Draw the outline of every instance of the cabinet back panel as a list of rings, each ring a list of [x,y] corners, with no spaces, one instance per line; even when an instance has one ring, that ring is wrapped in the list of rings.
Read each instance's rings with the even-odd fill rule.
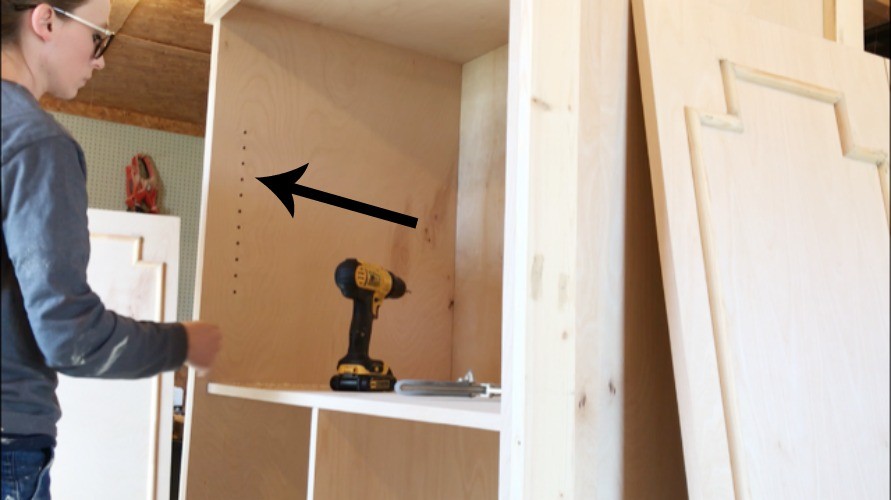
[[[498,485],[498,433],[480,430],[322,411],[319,416],[319,430],[317,446],[317,462],[314,497],[321,499],[338,499],[355,498],[388,500],[439,499],[492,499],[497,497]]]
[[[457,65],[238,6],[221,21],[209,168],[203,252],[202,283],[198,299],[201,318],[220,323],[225,333],[225,346],[213,377],[217,382],[327,385],[339,358],[346,353],[352,306],[334,284],[334,268],[345,258],[354,257],[381,264],[403,278],[411,292],[400,299],[385,301],[373,329],[371,355],[389,362],[398,377],[449,377],[455,240],[455,214],[461,71]],[[292,219],[279,199],[255,178],[287,172],[307,163],[308,167],[299,184],[419,218],[415,229],[300,197],[294,197],[295,214]]]
[[[190,500],[249,499],[280,500],[306,498],[311,416],[310,409],[209,395],[203,387],[195,391],[192,420],[198,423],[191,431],[188,459],[188,479],[184,496]],[[183,487],[179,496],[183,498]]]

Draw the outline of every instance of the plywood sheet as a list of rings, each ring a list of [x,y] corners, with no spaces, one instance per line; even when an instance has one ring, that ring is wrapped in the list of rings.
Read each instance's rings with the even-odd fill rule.
[[[497,497],[498,485],[498,433],[480,430],[321,411],[319,417],[314,498],[321,499],[361,498],[385,500],[442,499],[492,499]]]
[[[504,0],[454,0],[446,3],[436,0],[415,0],[408,2],[397,0],[381,0],[357,2],[349,0],[305,0],[298,2],[290,0],[244,0],[244,4],[317,25],[389,44],[458,63],[465,63],[493,50],[507,42],[509,2]],[[230,2],[216,1],[219,6],[214,10],[223,12]]]
[[[863,32],[864,4],[864,0],[786,0],[779,2],[772,0],[709,0],[714,4],[736,11],[739,15],[750,16],[785,26],[805,35],[821,37],[861,49],[863,48]]]
[[[500,384],[502,275],[504,231],[505,157],[507,62],[508,49],[506,45],[463,65],[462,74],[461,121],[457,203],[455,305],[452,368],[452,379],[462,376],[469,370],[473,370],[476,380]]]
[[[334,284],[334,268],[346,258],[355,257],[383,265],[404,279],[410,292],[398,300],[385,300],[372,332],[371,355],[386,360],[400,378],[447,377],[449,370],[454,262],[455,200],[460,100],[460,67],[238,6],[222,22],[213,134],[209,142],[208,194],[198,298],[201,317],[219,322],[226,333],[226,346],[214,370],[214,381],[233,383],[280,383],[326,386],[339,358],[346,353],[352,306]],[[301,184],[419,218],[415,229],[304,198],[296,197],[293,219],[277,197],[255,178],[284,172],[309,163]]]
[[[180,488],[180,498],[192,500],[247,499],[289,500],[306,498],[310,435],[310,409],[238,399],[207,394],[203,384],[196,384],[191,419],[199,426],[191,431],[188,459],[188,483]]]
[[[820,0],[788,0],[781,2],[770,0],[709,0],[714,4],[734,10],[738,15],[747,15],[785,26],[807,35],[818,37],[823,36],[824,30],[824,23],[827,18],[834,22],[834,0],[831,6],[828,1]]]
[[[689,489],[692,498],[880,498],[889,496],[889,362],[888,91],[883,59],[695,0],[672,3],[636,0],[634,8],[660,248]]]
[[[461,79],[461,66],[238,5],[215,26],[214,63],[205,174],[196,309],[200,318],[218,323],[224,332],[224,346],[210,376],[215,382],[326,388],[347,348],[352,305],[334,283],[334,267],[352,256],[383,265],[404,279],[410,292],[400,299],[384,301],[373,327],[370,356],[387,361],[398,378],[449,378],[450,372],[455,260],[455,224]],[[189,470],[189,496],[208,494],[208,498],[238,487],[237,478],[225,476],[231,464],[215,453],[223,436],[254,423],[248,416],[229,411],[205,392],[206,378],[196,381]],[[308,162],[302,185],[419,218],[416,229],[298,197],[293,219],[277,197],[255,178],[290,171]],[[274,432],[262,435],[241,459],[248,461],[268,475],[286,477],[306,462],[286,455],[271,457],[265,451],[280,445]]]

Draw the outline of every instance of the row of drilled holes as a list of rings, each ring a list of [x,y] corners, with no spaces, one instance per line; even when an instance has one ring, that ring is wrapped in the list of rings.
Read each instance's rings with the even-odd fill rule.
[[[238,263],[239,261],[238,251],[240,247],[240,240],[237,238],[235,242],[236,246],[236,251],[235,262]],[[236,229],[239,233],[241,229],[241,219],[239,216],[236,221]],[[237,214],[240,215],[242,214],[242,208],[239,207],[237,210]],[[243,185],[245,179],[244,176],[240,176],[240,181]],[[242,169],[243,171],[245,166],[245,162],[243,159],[241,162]],[[233,276],[236,280],[238,278],[238,274],[237,269]],[[233,288],[233,295],[237,295],[237,288]],[[242,144],[242,151],[246,151],[246,145]],[[243,198],[243,192],[239,192],[239,199]],[[243,135],[247,135],[247,130],[243,130]]]

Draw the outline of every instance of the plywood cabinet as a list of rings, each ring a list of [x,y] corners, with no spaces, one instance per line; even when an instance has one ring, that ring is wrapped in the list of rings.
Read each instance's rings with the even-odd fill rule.
[[[223,326],[226,346],[210,377],[193,379],[184,469],[188,498],[573,498],[684,498],[686,489],[635,56],[628,1],[591,2],[550,0],[377,2],[233,0],[206,3],[214,33],[196,315]],[[386,360],[399,378],[455,379],[471,368],[478,379],[503,384],[501,401],[448,401],[331,393],[326,385],[346,347],[351,305],[333,284],[334,266],[349,256],[382,264],[404,279],[412,293],[384,303],[373,330],[372,356]],[[413,229],[298,197],[294,218],[257,179],[309,163],[301,184],[419,218]]]

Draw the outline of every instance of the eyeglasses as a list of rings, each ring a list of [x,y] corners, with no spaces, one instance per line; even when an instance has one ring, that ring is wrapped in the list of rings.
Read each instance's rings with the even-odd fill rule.
[[[82,24],[96,31],[92,37],[95,47],[93,55],[93,59],[100,59],[114,38],[115,34],[113,31],[103,28],[73,14],[57,7],[52,7],[53,10],[58,13]]]
[[[116,35],[113,31],[101,27],[71,13],[57,7],[51,6],[52,9],[57,13],[82,24],[96,31],[92,37],[94,45],[93,59],[101,58]],[[24,10],[38,7],[34,4],[15,4],[15,10]]]

